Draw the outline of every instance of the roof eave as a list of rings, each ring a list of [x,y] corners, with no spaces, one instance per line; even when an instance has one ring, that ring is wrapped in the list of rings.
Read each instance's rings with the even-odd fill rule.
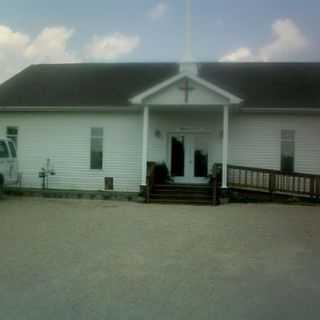
[[[119,106],[115,106],[108,105],[104,106],[0,106],[0,112],[109,112],[113,111],[122,112],[132,112],[140,110],[138,106],[129,105]]]
[[[286,112],[295,113],[320,113],[320,107],[315,107],[311,108],[305,107],[306,108],[302,107],[279,106],[279,107],[276,106],[272,107],[240,107],[240,111],[248,113],[252,112],[259,113],[288,113]]]

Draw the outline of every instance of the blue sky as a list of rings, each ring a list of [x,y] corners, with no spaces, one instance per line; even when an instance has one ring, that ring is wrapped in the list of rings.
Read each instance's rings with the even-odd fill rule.
[[[178,61],[183,54],[184,44],[184,24],[185,0],[76,0],[0,0],[0,81],[31,63],[54,62],[109,61]],[[193,47],[194,55],[197,60],[212,61],[302,61],[319,60],[320,34],[319,36],[320,1],[312,0],[200,0],[193,0],[192,8],[193,20]]]

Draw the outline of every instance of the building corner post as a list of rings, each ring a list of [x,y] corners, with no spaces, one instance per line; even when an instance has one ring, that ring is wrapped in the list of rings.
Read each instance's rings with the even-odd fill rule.
[[[229,138],[229,105],[225,105],[223,108],[223,147],[222,168],[222,188],[227,190],[228,186],[228,158]]]
[[[148,143],[149,123],[149,106],[144,106],[143,109],[143,124],[142,143],[142,171],[141,186],[144,187],[146,186],[147,175],[147,171],[148,151]]]

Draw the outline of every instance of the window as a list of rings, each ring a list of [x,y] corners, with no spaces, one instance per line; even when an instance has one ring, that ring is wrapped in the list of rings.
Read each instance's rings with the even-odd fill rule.
[[[11,139],[15,144],[15,145],[17,149],[18,141],[18,128],[16,127],[7,127],[7,138]]]
[[[9,153],[8,148],[5,142],[4,141],[0,141],[0,158],[7,158],[9,157]]]
[[[294,172],[295,162],[295,131],[293,130],[282,130],[281,133],[281,171],[288,173],[292,173]]]
[[[90,168],[92,169],[101,170],[103,167],[103,128],[92,128],[91,131],[91,161]]]
[[[9,148],[11,153],[12,158],[16,158],[16,150],[15,146],[13,142],[9,141],[8,144],[9,144]]]

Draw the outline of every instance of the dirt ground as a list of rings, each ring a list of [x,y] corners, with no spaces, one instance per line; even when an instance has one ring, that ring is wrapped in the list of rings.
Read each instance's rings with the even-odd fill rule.
[[[137,203],[69,200],[52,200],[29,198],[8,198],[0,201],[0,319],[60,320],[127,319],[211,319],[282,319],[320,319],[320,207],[287,206],[270,204],[264,205],[228,205],[216,207],[170,206],[146,205]]]

